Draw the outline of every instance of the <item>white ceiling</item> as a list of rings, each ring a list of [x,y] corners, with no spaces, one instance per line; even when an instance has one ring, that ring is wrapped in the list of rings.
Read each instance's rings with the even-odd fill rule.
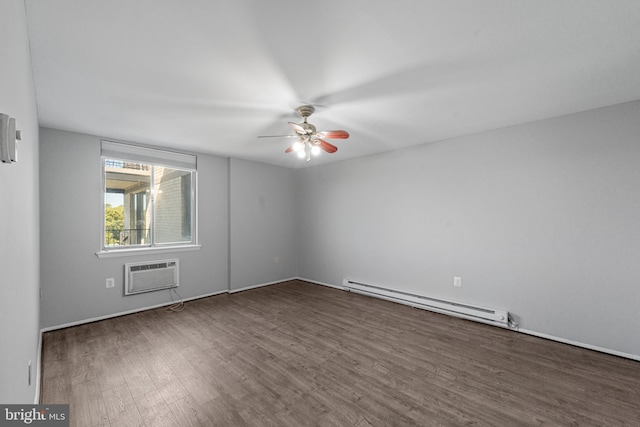
[[[640,98],[640,0],[398,0],[392,1],[338,0],[183,0],[26,0],[39,118],[42,126],[91,134],[116,139],[267,162],[290,167],[303,167],[306,162],[284,152],[291,139],[256,139],[258,135],[293,134],[286,121],[300,121],[292,109],[305,102],[319,106],[309,121],[320,130],[345,129],[352,135],[349,140],[332,140],[340,151],[313,159],[310,165],[345,159],[624,102]]]

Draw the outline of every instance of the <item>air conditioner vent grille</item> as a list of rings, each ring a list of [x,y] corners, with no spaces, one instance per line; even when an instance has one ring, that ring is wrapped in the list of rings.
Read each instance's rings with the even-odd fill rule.
[[[172,262],[153,263],[149,264],[137,265],[131,265],[130,270],[133,271],[149,270],[156,269],[165,269],[169,267],[173,267],[176,265],[175,261],[170,261]]]

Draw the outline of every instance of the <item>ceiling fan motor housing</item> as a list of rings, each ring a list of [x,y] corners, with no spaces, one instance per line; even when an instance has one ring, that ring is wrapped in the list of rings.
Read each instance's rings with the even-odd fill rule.
[[[313,125],[305,121],[305,122],[299,124],[299,126],[303,128],[304,130],[304,134],[301,133],[301,135],[315,135],[316,133],[316,127]]]

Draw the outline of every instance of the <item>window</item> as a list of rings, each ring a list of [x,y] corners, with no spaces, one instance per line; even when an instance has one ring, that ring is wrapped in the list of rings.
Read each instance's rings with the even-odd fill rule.
[[[123,249],[138,249],[196,244],[195,216],[196,156],[106,141],[102,141],[102,162],[104,189],[103,200],[103,210],[104,214],[102,252]]]

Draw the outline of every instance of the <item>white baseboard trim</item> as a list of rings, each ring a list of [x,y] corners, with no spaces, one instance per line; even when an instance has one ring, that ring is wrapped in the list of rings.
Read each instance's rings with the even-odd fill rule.
[[[526,334],[570,345],[604,353],[633,360],[640,361],[640,355],[636,355],[606,348],[596,346],[566,339],[534,331],[521,328],[516,329],[509,329],[509,330]],[[317,281],[300,277],[296,279],[314,284],[335,288],[341,290],[346,290],[345,286],[340,286],[324,283]]]
[[[525,329],[519,328],[517,331],[525,334],[534,336],[570,345],[604,353],[633,360],[640,361],[640,356],[628,353],[583,343],[554,336]]]
[[[87,319],[54,326],[42,328],[41,333],[52,331],[94,322],[139,312],[163,307],[171,305],[176,303],[176,300],[163,303],[134,309],[110,314]],[[185,302],[217,295],[227,293],[227,290],[225,290],[182,299]]]
[[[339,285],[335,285],[322,282],[309,279],[301,277],[297,277],[294,279],[307,282],[314,284],[333,288],[341,290],[346,290],[345,286]]]
[[[229,289],[228,293],[232,294],[235,293],[253,289],[271,285],[278,284],[289,281],[299,279],[296,277],[290,277],[292,278],[288,278],[275,281],[253,285],[241,288],[235,289]]]

